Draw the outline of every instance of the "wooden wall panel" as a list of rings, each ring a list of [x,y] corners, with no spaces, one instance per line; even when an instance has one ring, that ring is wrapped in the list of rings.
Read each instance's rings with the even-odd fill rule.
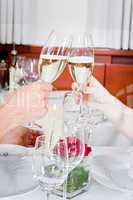
[[[112,94],[122,101],[122,102],[131,107],[133,107],[133,65],[112,64],[108,64],[106,67],[105,80],[105,86],[111,93]]]
[[[110,56],[100,55],[96,55],[95,58],[95,62],[98,63],[111,63],[111,56],[109,55]]]
[[[70,90],[71,88],[72,83],[73,81],[69,72],[69,70],[67,66],[64,71],[61,75],[54,83],[54,87],[59,90]],[[105,65],[103,64],[95,64],[94,71],[94,75],[104,86],[104,80],[105,76],[104,78]]]
[[[125,50],[105,49],[101,49],[97,48],[93,51],[95,52],[95,62],[94,75],[110,92],[114,95],[115,95],[126,104],[127,104],[132,107],[133,105],[133,99],[132,95],[133,89],[133,50]],[[18,52],[18,55],[23,55],[27,57],[35,58],[39,58],[40,53],[42,48],[42,46],[22,45],[16,45],[16,48]],[[67,67],[66,68],[61,76],[54,83],[54,85],[57,89],[62,90],[69,90],[71,89],[72,79],[69,73],[69,71]],[[8,64],[9,67],[10,65],[10,60],[11,56],[10,55],[12,47],[12,45],[4,45],[0,44],[0,60],[5,59]],[[3,75],[0,75],[0,79],[1,77]]]
[[[95,76],[97,80],[98,79],[102,84],[103,86],[105,83],[105,64],[99,63],[95,63],[94,70],[94,74],[93,72],[94,78]]]
[[[116,63],[125,63],[129,64],[133,63],[133,50],[123,50],[107,49],[109,48],[103,49],[97,48],[93,51],[95,52],[95,57],[96,63],[109,63],[107,64]],[[29,57],[39,57],[40,51],[41,53],[42,46],[26,45],[16,45],[16,48],[18,52],[18,54],[22,54]],[[5,60],[10,54],[12,48],[12,45],[10,44],[4,44],[6,45],[0,44],[0,59],[2,59],[2,56]]]
[[[70,90],[71,88],[72,83],[73,81],[71,76],[70,75],[69,70],[67,65],[63,72],[59,77],[53,84],[56,89],[61,90]]]

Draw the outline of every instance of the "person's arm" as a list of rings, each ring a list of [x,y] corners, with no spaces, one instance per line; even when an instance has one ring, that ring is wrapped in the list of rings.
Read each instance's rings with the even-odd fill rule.
[[[132,138],[133,138],[133,109],[130,108],[125,105],[120,101],[109,93],[93,76],[89,86],[83,86],[84,94],[84,101],[90,106],[97,109],[101,110],[107,117],[115,126],[118,129],[123,133],[128,136]]]
[[[7,97],[6,102],[6,103],[1,106],[0,109],[0,137],[3,137],[4,134],[10,130],[16,127],[24,124],[24,123],[32,121],[34,119],[39,118],[46,114],[47,110],[47,100],[49,91],[51,91],[52,87],[51,85],[37,82],[38,83],[33,83],[33,84],[22,87]]]
[[[0,137],[4,136],[5,133],[11,129],[13,129],[13,128],[18,126],[20,124],[19,120],[19,116],[18,115],[16,116],[14,112],[11,108],[6,105],[4,105],[0,107]]]
[[[125,108],[122,115],[121,120],[119,123],[118,125],[117,123],[117,128],[118,126],[120,130],[128,136],[132,138],[133,138],[133,109],[126,107]]]

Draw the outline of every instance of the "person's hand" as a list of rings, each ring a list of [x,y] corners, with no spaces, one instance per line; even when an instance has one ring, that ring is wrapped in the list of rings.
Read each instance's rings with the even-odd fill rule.
[[[1,139],[0,137],[0,144],[14,144],[23,146],[28,147],[33,147],[35,144],[36,138],[42,134],[42,132],[30,129],[23,127],[19,126],[21,127],[16,127],[16,128],[11,130],[5,134]]]
[[[17,125],[20,125],[24,123],[32,121],[33,119],[37,119],[40,118],[46,114],[47,110],[47,101],[49,92],[52,90],[52,86],[49,84],[42,82],[36,82],[29,85],[25,86],[24,86],[20,88],[14,92],[10,93],[8,97],[7,95],[6,102],[6,111],[7,109],[10,114],[10,118],[11,117],[15,118],[14,121],[17,120]]]
[[[97,81],[93,76],[90,81],[89,86],[83,85],[79,92],[77,94],[77,102],[81,97],[82,94],[83,96],[83,102],[92,108],[100,110],[112,121],[115,123],[119,123],[120,122],[122,117],[123,117],[123,113],[125,108],[124,104],[123,104],[117,99],[113,96],[103,87],[101,83]],[[75,87],[79,88],[78,85],[74,84],[75,86]]]
[[[122,133],[123,133],[129,137],[133,138],[132,123],[133,125],[133,109],[130,108],[125,105],[120,101],[109,93],[93,76],[89,84],[89,86],[81,84],[80,86],[75,83],[73,84],[75,88],[75,90],[76,92],[78,87],[78,91],[76,97],[79,104],[82,97],[82,102],[94,109],[98,109],[102,111],[107,117],[110,121],[112,121],[116,128]]]

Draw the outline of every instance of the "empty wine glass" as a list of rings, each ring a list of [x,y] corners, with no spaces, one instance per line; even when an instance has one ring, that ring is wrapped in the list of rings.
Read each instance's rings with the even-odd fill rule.
[[[38,59],[33,58],[33,59],[30,58],[26,60],[26,63],[24,68],[23,68],[25,75],[24,79],[25,79],[26,84],[27,84],[37,81],[39,79],[38,66]]]
[[[45,135],[41,135],[43,136],[39,136],[36,141],[35,148],[33,155],[33,172],[34,176],[37,180],[42,190],[43,191],[47,193],[47,200],[49,199],[50,195],[54,188],[62,184],[64,184],[63,183],[67,176],[67,161],[68,159],[67,146],[64,140],[61,141],[56,143],[56,145],[53,145],[53,143],[52,139],[48,142]],[[60,149],[60,147],[62,144],[63,149]]]
[[[69,172],[76,166],[77,166],[82,159],[84,154],[84,146],[80,137],[62,137],[57,141],[53,140],[52,133],[51,136],[49,140],[46,139],[48,138],[44,135],[38,137],[36,141],[35,148],[33,155],[33,165],[32,165],[34,177],[38,180],[41,189],[47,193],[47,199],[49,199],[50,193],[57,187],[58,187],[63,184],[63,183],[66,179]]]
[[[39,76],[38,69],[38,59],[32,58],[34,59],[30,58],[27,58],[23,56],[18,56],[16,66],[15,77],[15,81],[17,84],[17,86],[21,86],[29,84],[38,80]]]
[[[80,105],[76,103],[75,95],[73,92],[69,92],[65,94],[63,103],[64,113],[64,135],[69,139],[70,143],[69,145],[71,146],[76,145],[74,146],[80,149],[80,153],[77,157],[75,155],[74,159],[76,158],[77,162],[73,162],[75,161],[72,159],[73,165],[71,165],[69,166],[69,170],[67,171],[70,171],[76,167],[82,160],[84,155],[84,147],[86,135],[86,127],[85,122],[87,121],[82,121],[81,123],[80,116]],[[67,187],[67,179],[64,183],[63,188],[63,198],[64,200],[66,199]],[[79,148],[78,146],[79,144]],[[70,167],[72,166],[72,168]],[[76,144],[73,144],[74,143]]]

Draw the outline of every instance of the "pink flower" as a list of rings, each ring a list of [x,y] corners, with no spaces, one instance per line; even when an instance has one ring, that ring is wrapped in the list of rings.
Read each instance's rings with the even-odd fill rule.
[[[66,145],[65,144],[65,143],[64,139],[60,139],[58,144],[56,144],[55,149],[54,149],[56,153],[62,155],[60,156],[64,156],[66,151],[65,146],[66,146],[67,144],[67,149],[69,157],[74,156],[79,156],[81,151],[82,151],[83,145],[78,137],[75,137],[70,136],[66,137]],[[86,144],[84,144],[85,151],[84,156],[88,156],[92,150],[91,147],[90,147]]]

